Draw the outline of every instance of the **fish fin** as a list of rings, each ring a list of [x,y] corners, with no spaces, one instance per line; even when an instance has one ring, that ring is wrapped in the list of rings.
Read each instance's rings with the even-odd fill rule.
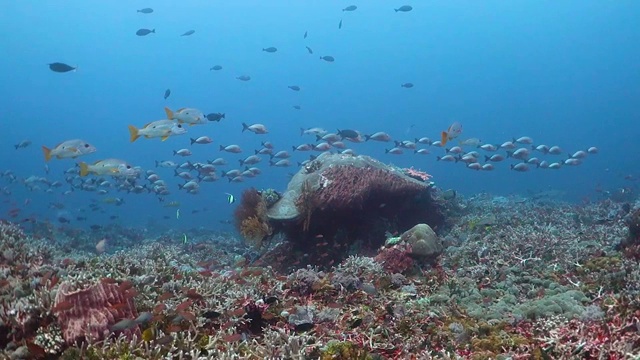
[[[51,149],[47,148],[46,146],[42,146],[42,149],[44,154],[45,160],[46,162],[50,161],[52,157],[51,153]]]
[[[168,139],[169,137],[169,135],[166,135],[161,137],[161,141],[164,141]]]
[[[187,108],[180,108],[175,112],[179,112],[178,113],[186,109]]]
[[[445,146],[448,140],[448,133],[446,131],[442,131],[441,136],[441,146]]]
[[[174,116],[174,113],[167,107],[164,108],[164,109],[168,119],[171,120],[173,120]]]
[[[80,176],[83,177],[88,175],[89,171],[88,164],[85,162],[81,162],[79,163],[80,171]]]
[[[139,130],[135,127],[133,125],[129,125],[128,127],[130,134],[130,142],[134,142],[140,137]]]

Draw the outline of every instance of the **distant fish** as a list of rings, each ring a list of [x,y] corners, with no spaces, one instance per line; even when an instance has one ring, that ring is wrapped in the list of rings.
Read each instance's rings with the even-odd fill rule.
[[[348,129],[344,129],[344,130],[337,129],[337,136],[338,134],[341,138],[342,139],[348,138],[349,139],[357,139],[360,135],[357,131]]]
[[[191,145],[196,144],[209,144],[213,142],[213,141],[210,137],[206,136],[202,136],[194,139],[190,137]]]
[[[533,144],[533,140],[532,138],[527,136],[524,136],[516,139],[515,137],[512,141],[513,143],[526,144],[528,145]]]
[[[171,95],[171,91],[170,89],[166,89],[164,94],[164,98],[165,100]]]
[[[342,28],[343,20],[341,19],[338,26],[338,29],[341,29]]]
[[[295,85],[290,85],[292,86],[288,86],[288,88],[294,91],[299,91],[302,89],[299,86]]]
[[[173,155],[176,156],[176,155],[184,157],[192,155],[192,152],[188,149],[184,149],[184,148],[182,149],[173,151]]]
[[[396,13],[397,12],[408,12],[412,10],[413,9],[412,6],[408,5],[404,5],[396,9],[394,9]]]
[[[148,29],[142,28],[138,30],[137,29],[136,35],[139,36],[144,36],[148,35],[152,33],[155,33],[155,29],[150,30]]]
[[[600,150],[596,147],[589,147],[587,151],[590,154],[597,154],[599,151]]]
[[[264,134],[268,133],[268,131],[264,125],[260,124],[247,125],[246,123],[242,123],[243,128],[242,131],[248,130],[256,134]]]
[[[232,194],[228,193],[224,193],[227,195],[227,200],[228,204],[233,204],[235,202],[235,198]]]
[[[247,81],[251,80],[251,77],[247,75],[242,75],[235,78],[241,81]]]
[[[145,8],[137,10],[138,13],[149,14],[153,13],[154,10],[151,8]]]
[[[263,48],[262,51],[269,53],[273,53],[277,52],[278,49],[275,47],[266,47],[268,48]]]
[[[308,46],[306,46],[306,48],[309,54],[313,54],[313,50]]]
[[[54,62],[49,64],[48,65],[50,69],[51,70],[55,72],[62,73],[73,71],[74,71],[78,68],[77,67],[73,67],[67,64],[58,62]]]
[[[391,140],[391,136],[384,132],[377,132],[371,135],[365,135],[365,141],[372,140],[380,141],[383,142],[387,142]]]
[[[210,71],[214,70],[212,71],[217,71],[222,70],[222,66],[218,65],[216,65],[210,68]]]
[[[301,106],[297,105],[293,105],[293,108],[297,110],[301,110]]]
[[[306,39],[308,35],[308,31],[305,31],[303,38],[304,39]]]
[[[342,9],[343,12],[347,11],[348,12],[354,11],[358,8],[357,7],[356,5],[351,5],[349,6],[345,7],[347,8]]]
[[[211,114],[207,114],[206,117],[208,121],[217,121],[219,122],[220,120],[225,118],[225,113],[209,113]]]
[[[328,62],[334,62],[335,60],[333,56],[328,56],[328,55],[326,56],[321,56],[320,59],[325,61]]]
[[[15,145],[14,146],[16,150],[21,148],[25,148],[31,145],[33,143],[29,140],[24,140],[19,143]]]
[[[453,122],[455,123],[451,124],[447,130],[442,132],[441,135],[441,146],[445,146],[448,141],[457,138],[462,132],[462,125],[458,122]]]
[[[181,35],[179,36],[189,36],[195,33],[195,30],[189,30],[187,31]]]
[[[520,163],[516,164],[512,164],[511,166],[511,170],[517,171],[520,172],[525,172],[529,170],[529,167],[527,163]]]
[[[134,320],[130,319],[124,319],[109,327],[111,328],[108,329],[113,332],[119,331],[123,331],[135,328],[138,325]]]
[[[407,83],[405,83],[401,84],[401,87],[406,88],[410,88],[414,87],[414,84],[409,82]]]
[[[225,151],[231,153],[241,153],[242,151],[241,147],[237,145],[233,144],[235,145],[227,145],[229,146],[220,145],[219,148],[220,151]]]

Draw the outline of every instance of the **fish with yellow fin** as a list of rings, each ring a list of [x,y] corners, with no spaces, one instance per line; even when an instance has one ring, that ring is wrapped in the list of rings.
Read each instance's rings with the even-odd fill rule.
[[[202,111],[192,108],[181,108],[174,112],[169,108],[165,106],[165,112],[169,120],[176,120],[180,123],[186,123],[190,125],[202,124],[206,124],[206,117]]]
[[[161,138],[163,142],[170,136],[183,134],[187,132],[185,128],[181,124],[171,120],[164,119],[151,122],[145,125],[141,128],[137,128],[133,125],[129,125],[130,138],[130,142],[136,141],[139,137],[152,138]]]
[[[123,176],[130,176],[135,175],[137,170],[125,161],[117,159],[110,158],[108,159],[100,160],[92,164],[88,164],[85,162],[79,162],[80,172],[80,176],[83,177],[92,174],[100,176],[102,175]]]
[[[441,146],[445,146],[448,141],[457,138],[462,132],[462,125],[458,122],[457,121],[452,124],[449,127],[446,131],[442,131],[441,136]]]
[[[71,140],[68,140],[61,143],[52,148],[49,148],[45,146],[42,146],[43,154],[44,152],[45,161],[49,161],[54,157],[58,159],[71,158],[76,158],[79,156],[89,154],[95,152],[96,148],[92,145],[85,141],[80,139],[75,139]]]

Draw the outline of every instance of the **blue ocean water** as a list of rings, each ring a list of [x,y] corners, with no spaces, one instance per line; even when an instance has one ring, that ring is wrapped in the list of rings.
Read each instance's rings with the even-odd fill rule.
[[[357,4],[357,11],[343,12],[349,1],[248,1],[216,2],[194,1],[113,2],[73,1],[6,2],[1,13],[0,97],[3,105],[0,171],[12,170],[19,180],[34,175],[63,181],[63,172],[77,162],[69,159],[49,161],[50,174],[45,174],[41,145],[51,146],[68,139],[81,138],[95,145],[99,151],[76,160],[91,162],[115,156],[145,170],[154,170],[155,160],[186,161],[172,155],[174,149],[191,148],[194,154],[187,160],[203,162],[222,156],[231,164],[218,170],[232,169],[264,141],[271,141],[278,150],[291,150],[291,146],[315,141],[311,136],[300,137],[300,128],[355,129],[367,134],[383,130],[399,141],[427,136],[435,140],[455,120],[463,125],[462,139],[474,137],[495,145],[516,137],[531,136],[536,144],[558,145],[567,153],[596,146],[601,152],[588,156],[580,166],[566,166],[556,171],[536,169],[523,173],[509,170],[511,160],[497,164],[494,171],[471,171],[463,165],[435,161],[445,150],[431,146],[429,156],[384,154],[393,144],[367,142],[351,146],[356,152],[404,167],[414,167],[432,174],[436,185],[470,195],[483,191],[504,195],[549,190],[566,192],[565,200],[599,199],[596,188],[613,189],[638,185],[624,176],[638,176],[637,165],[640,105],[640,4],[632,1],[607,2],[595,1],[481,1],[413,2],[411,12],[394,12],[404,2],[371,1]],[[180,201],[182,217],[175,219],[175,208],[165,208],[154,194],[129,194],[112,190],[106,195],[80,191],[65,196],[68,185],[48,191],[29,191],[20,183],[1,178],[0,185],[5,191],[0,208],[3,218],[9,209],[20,207],[21,215],[55,220],[62,211],[75,219],[96,199],[105,212],[88,212],[88,224],[110,222],[109,216],[118,215],[121,224],[147,226],[151,221],[177,228],[198,226],[232,229],[227,223],[233,210],[224,193],[239,195],[247,187],[284,189],[296,167],[274,168],[263,157],[260,176],[240,183],[228,183],[226,179],[202,184],[200,193],[192,195],[179,191],[172,169],[156,169],[172,190],[165,202]],[[188,134],[161,141],[148,138],[129,143],[128,124],[139,126],[165,117],[163,106],[226,113],[226,120],[189,127]],[[243,132],[241,123],[264,123],[270,131],[266,136]],[[46,65],[58,61],[78,68],[75,72],[55,73]],[[239,144],[244,154],[225,154],[218,151],[219,145]],[[213,144],[189,146],[189,138],[207,135],[214,139]],[[100,202],[104,197],[121,197],[125,202],[121,207]],[[27,138],[33,145],[15,151],[14,145]],[[135,36],[140,27],[157,31],[145,37]],[[306,159],[310,153],[293,153],[292,163]],[[327,54],[336,58],[332,64],[318,59]],[[135,12],[143,7],[153,7],[151,15]],[[53,201],[66,204],[63,210],[50,208]],[[239,75],[251,75],[250,82],[236,80]],[[187,38],[179,35],[192,28],[196,32]],[[278,47],[274,54],[261,51],[270,46]],[[301,86],[299,93],[288,89],[289,84]],[[416,85],[409,89],[399,86],[407,81]],[[167,100],[162,97],[168,87],[172,93]],[[224,67],[219,71],[209,71],[214,64]]]

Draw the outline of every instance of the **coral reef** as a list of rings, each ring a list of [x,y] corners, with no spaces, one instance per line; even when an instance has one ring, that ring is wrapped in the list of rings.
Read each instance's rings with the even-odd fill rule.
[[[120,240],[123,247],[97,256],[92,245],[69,251],[68,232],[54,231],[57,242],[26,236],[13,224],[0,224],[0,233],[15,234],[10,243],[3,242],[0,263],[0,312],[1,358],[122,359],[250,359],[471,359],[634,359],[640,351],[640,270],[636,260],[615,249],[628,232],[623,205],[611,202],[575,205],[515,197],[507,198],[485,195],[467,199],[458,197],[454,200],[463,211],[457,215],[451,228],[438,233],[445,248],[434,264],[423,266],[409,242],[430,237],[429,231],[416,231],[390,238],[375,258],[352,254],[330,266],[301,266],[291,272],[279,272],[246,256],[252,248],[231,235],[199,229],[188,231],[190,243],[182,242],[182,231],[145,232],[143,241]],[[89,335],[82,344],[62,340],[64,315],[75,307],[61,297],[73,293],[68,284],[74,284],[79,291],[106,285],[127,300],[135,299],[136,312],[114,315],[113,323],[100,333],[102,341]],[[289,257],[293,244],[275,237],[270,260],[283,263],[299,261]],[[394,267],[379,258],[398,249]],[[128,306],[121,299],[110,301],[110,311]],[[77,238],[92,235],[78,231]],[[328,241],[319,237],[314,244]],[[409,259],[416,265],[405,267]]]
[[[369,157],[326,153],[321,155],[299,171],[291,180],[282,198],[266,211],[275,232],[284,234],[287,240],[293,242],[295,254],[292,254],[290,264],[300,261],[301,265],[315,265],[324,266],[340,262],[351,252],[364,255],[375,254],[376,249],[384,243],[386,232],[402,232],[419,223],[426,223],[435,228],[441,228],[444,221],[439,204],[432,199],[430,184],[407,176],[404,170],[383,164]],[[298,254],[309,254],[301,258]]]

